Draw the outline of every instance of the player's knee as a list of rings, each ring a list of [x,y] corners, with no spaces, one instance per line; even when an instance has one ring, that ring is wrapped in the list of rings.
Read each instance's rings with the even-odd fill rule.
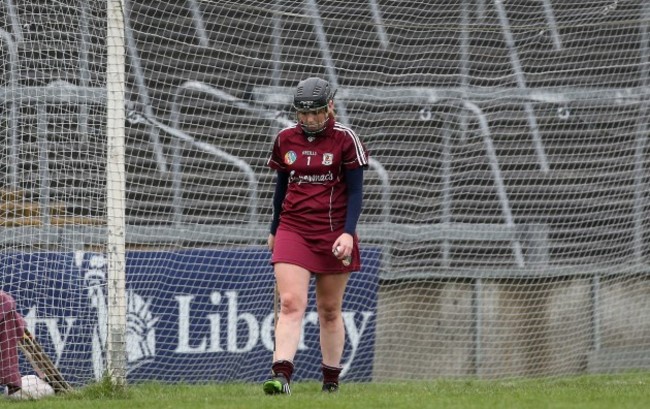
[[[286,316],[293,317],[299,319],[303,316],[306,309],[307,301],[305,298],[295,294],[287,293],[289,294],[282,294],[281,299],[281,313]]]
[[[339,323],[341,319],[341,310],[338,305],[319,305],[318,309],[319,321],[324,325],[331,325]]]

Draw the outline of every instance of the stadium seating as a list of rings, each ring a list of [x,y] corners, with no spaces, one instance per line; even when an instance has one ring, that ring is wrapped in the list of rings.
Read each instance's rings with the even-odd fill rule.
[[[544,173],[532,141],[530,123],[520,101],[498,96],[501,90],[520,87],[496,12],[487,10],[468,42],[467,78],[461,75],[460,32],[445,28],[462,24],[456,3],[437,5],[434,10],[420,10],[424,22],[404,21],[404,9],[421,9],[421,2],[400,2],[400,10],[388,6],[383,9],[384,24],[392,29],[388,47],[382,44],[374,31],[357,23],[368,19],[369,10],[359,7],[340,15],[340,2],[329,2],[321,8],[322,17],[338,21],[325,31],[342,87],[452,88],[462,86],[495,90],[495,99],[482,101],[512,212],[518,224],[540,223],[550,227],[575,226],[571,231],[555,230],[553,254],[561,261],[565,244],[579,237],[591,237],[592,242],[579,242],[596,258],[623,251],[625,240],[616,249],[593,229],[606,229],[606,236],[630,235],[634,189],[632,171],[619,165],[633,149],[617,152],[607,148],[624,138],[634,144],[634,133],[630,126],[638,111],[593,102],[573,105],[569,119],[560,116],[554,103],[536,102],[533,106],[546,158],[553,165]],[[251,101],[253,88],[271,85],[273,48],[270,15],[222,6],[219,2],[200,2],[207,38],[201,39],[186,2],[129,1],[129,23],[134,43],[129,45],[128,99],[137,111],[143,103],[136,64],[140,65],[151,111],[159,121],[168,122],[174,99],[184,81],[199,81],[244,101]],[[432,107],[434,118],[423,120],[418,115],[423,106],[350,100],[347,106],[350,124],[362,135],[374,158],[387,169],[392,187],[391,223],[436,223],[441,221],[442,167],[444,128],[450,131],[448,159],[452,169],[452,223],[503,223],[502,207],[494,186],[494,173],[485,154],[485,140],[475,118],[470,118],[467,131],[462,131],[460,111],[448,105]],[[589,32],[564,29],[562,50],[555,49],[546,37],[523,28],[540,2],[521,1],[509,11],[527,87],[635,87],[641,80],[634,64],[611,66],[612,52],[623,62],[637,59],[639,44],[634,27],[602,27]],[[86,26],[76,2],[42,2],[17,8],[21,25],[17,30],[17,83],[22,87],[61,85],[99,87],[104,86],[105,40],[100,28]],[[71,152],[99,153],[104,147],[101,110],[89,106],[65,104],[48,108],[50,201],[75,198],[64,212],[71,222],[95,223],[105,215],[101,194],[83,195],[90,181],[103,179],[103,166]],[[275,128],[269,121],[190,90],[179,96],[181,130],[201,142],[206,142],[249,163],[258,178],[262,220],[269,219],[272,175],[264,166]],[[129,224],[170,223],[175,195],[171,179],[160,171],[148,124],[130,124],[127,130],[127,212]],[[233,210],[248,207],[246,178],[228,187],[230,202],[221,200],[219,190],[205,188],[215,172],[232,172],[234,180],[238,170],[189,149],[182,149],[184,197],[193,211],[182,214],[186,223],[240,223]],[[285,76],[280,79],[282,87],[292,87],[300,77],[323,74],[322,54],[310,20],[287,12],[282,21]],[[18,179],[24,202],[34,203],[39,201],[38,156],[38,111],[33,105],[19,107],[21,152]],[[364,222],[380,224],[382,207],[378,175],[370,171]],[[585,217],[615,209],[619,214],[608,227],[584,224]],[[14,224],[32,214],[30,204],[20,211],[6,211],[4,225]],[[591,171],[590,164],[612,163],[608,175]],[[575,192],[585,180],[602,185],[602,189]],[[161,144],[168,153],[174,138],[160,132]],[[7,86],[10,67],[3,65],[0,86]],[[91,6],[85,11],[100,19],[106,11]],[[2,134],[5,143],[9,137],[6,125]],[[583,212],[557,211],[581,207]],[[610,42],[615,36],[617,47],[613,52]],[[8,19],[6,9],[2,8],[0,18]],[[3,58],[8,59],[8,48],[2,47]],[[303,33],[293,42],[291,32]]]

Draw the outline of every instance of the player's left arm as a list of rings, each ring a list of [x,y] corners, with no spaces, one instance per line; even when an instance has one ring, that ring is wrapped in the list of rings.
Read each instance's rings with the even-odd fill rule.
[[[333,250],[338,249],[337,254],[340,259],[348,258],[352,253],[357,224],[362,210],[363,194],[363,176],[364,170],[368,165],[368,153],[364,145],[356,134],[349,129],[345,132],[347,137],[344,141],[343,146],[343,161],[342,165],[344,169],[347,192],[346,218],[344,228],[344,232],[334,243]]]
[[[344,228],[344,233],[338,237],[333,246],[333,251],[336,250],[336,254],[339,259],[349,257],[352,253],[356,228],[362,210],[363,192],[363,167],[357,167],[357,168],[345,170],[345,177],[347,188],[347,199],[346,218]]]

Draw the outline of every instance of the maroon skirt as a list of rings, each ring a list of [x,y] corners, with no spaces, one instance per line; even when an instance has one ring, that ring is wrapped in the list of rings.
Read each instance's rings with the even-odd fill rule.
[[[335,241],[343,232],[341,231],[331,233],[317,237],[311,237],[307,238],[295,232],[287,230],[280,226],[276,232],[274,246],[271,263],[286,263],[300,266],[315,274],[334,274],[354,272],[360,270],[360,255],[358,243],[358,238],[355,234],[351,262],[347,267],[336,257],[332,254],[332,247]]]

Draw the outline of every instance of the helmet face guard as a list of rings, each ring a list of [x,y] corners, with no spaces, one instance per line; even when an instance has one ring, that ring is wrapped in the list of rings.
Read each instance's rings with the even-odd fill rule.
[[[329,119],[329,116],[326,116],[324,120],[315,126],[310,126],[301,121],[300,117],[298,115],[302,113],[312,112],[310,111],[302,112],[304,111],[298,111],[296,115],[297,117],[297,121],[304,133],[308,136],[317,136],[327,128],[327,123]]]
[[[331,90],[329,83],[321,78],[311,77],[300,82],[297,87],[294,94],[293,106],[297,114],[304,113],[315,113],[328,108],[329,102],[333,100],[334,94]],[[309,129],[306,125],[299,121],[300,125],[305,133],[309,135],[315,135],[323,131],[326,128],[327,118],[318,128],[317,130]]]

